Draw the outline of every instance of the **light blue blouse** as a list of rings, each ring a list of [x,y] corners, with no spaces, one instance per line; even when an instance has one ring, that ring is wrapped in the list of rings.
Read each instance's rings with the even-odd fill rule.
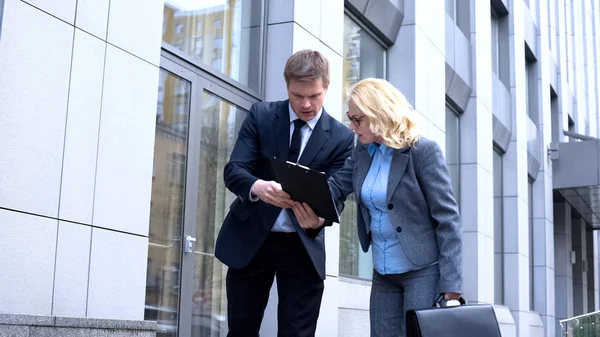
[[[386,198],[388,181],[393,154],[394,149],[382,144],[372,143],[368,149],[369,154],[373,159],[368,173],[361,188],[361,201],[368,210],[371,218],[370,228],[372,239],[372,254],[374,267],[379,274],[399,274],[421,268],[412,263],[407,257],[400,242],[396,229],[393,225],[388,214]]]

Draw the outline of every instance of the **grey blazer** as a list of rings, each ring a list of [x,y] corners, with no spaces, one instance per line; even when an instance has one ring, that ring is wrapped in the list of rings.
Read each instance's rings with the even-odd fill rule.
[[[415,265],[426,266],[438,260],[440,269],[439,292],[453,292],[462,293],[462,253],[461,222],[457,204],[454,197],[450,178],[443,154],[438,144],[431,140],[421,137],[413,147],[394,150],[387,189],[387,205],[389,216],[407,256]],[[367,252],[371,243],[370,224],[370,214],[360,199],[362,185],[369,170],[372,160],[368,153],[368,145],[358,144],[355,148],[351,157],[346,160],[344,167],[335,173],[329,180],[332,195],[338,209],[343,209],[343,203],[350,193],[354,193],[357,204],[357,228],[359,238],[363,251]]]

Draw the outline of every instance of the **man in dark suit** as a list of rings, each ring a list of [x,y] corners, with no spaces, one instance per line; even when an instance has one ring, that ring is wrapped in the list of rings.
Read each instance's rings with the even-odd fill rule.
[[[275,180],[269,161],[273,157],[294,162],[324,172],[329,176],[342,167],[346,158],[351,155],[354,145],[354,136],[351,130],[329,115],[322,106],[329,82],[329,65],[327,59],[317,51],[303,50],[292,55],[287,61],[284,72],[289,100],[254,104],[242,126],[230,159],[224,170],[225,184],[237,197],[224,221],[216,243],[216,257],[229,267],[226,282],[228,305],[229,337],[258,336],[273,280],[277,276],[278,304],[278,336],[314,336],[324,287],[325,268],[324,227],[332,224],[322,220],[300,226],[291,208],[293,203]]]

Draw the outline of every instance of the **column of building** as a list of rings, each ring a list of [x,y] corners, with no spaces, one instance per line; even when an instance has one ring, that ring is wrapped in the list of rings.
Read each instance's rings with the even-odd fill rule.
[[[465,291],[467,298],[489,303],[494,303],[494,283],[489,281],[494,272],[494,227],[493,204],[493,168],[492,133],[487,130],[492,130],[492,57],[489,41],[491,34],[491,9],[489,1],[471,0],[470,5],[469,39],[471,43],[471,67],[472,93],[461,120],[461,154],[460,158],[462,179],[460,188],[461,196],[461,214],[463,222],[463,256]]]
[[[512,130],[511,139],[503,163],[503,169],[505,176],[503,189],[504,193],[505,255],[505,289],[512,289],[505,293],[505,304],[510,308],[517,327],[516,336],[524,337],[529,335],[529,258],[528,213],[527,148],[527,92],[521,88],[526,86],[525,52],[523,47],[525,36],[523,21],[525,6],[524,2],[520,0],[509,1],[509,45],[511,65],[510,74],[510,87],[512,102]]]
[[[540,1],[538,8],[538,26],[536,39],[538,60],[536,70],[535,90],[532,96],[537,102],[537,110],[533,112],[538,122],[539,148],[535,150],[540,154],[540,164],[536,179],[533,185],[533,229],[532,233],[533,253],[533,310],[538,313],[542,320],[546,337],[555,337],[555,330],[554,263],[554,255],[553,192],[552,169],[552,161],[548,158],[546,148],[552,141],[551,99],[550,85],[551,75],[549,69],[556,69],[550,65],[554,63],[550,50],[549,35],[551,31],[550,27],[551,4],[547,1]],[[533,17],[537,15],[532,12]]]

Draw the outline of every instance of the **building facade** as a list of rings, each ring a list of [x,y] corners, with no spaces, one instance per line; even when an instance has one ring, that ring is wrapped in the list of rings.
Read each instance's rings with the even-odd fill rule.
[[[157,336],[227,336],[226,268],[214,256],[214,242],[234,196],[224,186],[222,173],[247,111],[255,101],[285,99],[287,94],[283,74],[284,63],[293,52],[306,48],[319,50],[330,60],[331,80],[325,104],[326,111],[346,124],[344,87],[366,77],[386,78],[403,92],[421,115],[426,136],[438,142],[445,154],[462,217],[463,235],[464,295],[468,301],[494,304],[503,336],[561,336],[559,320],[600,309],[598,239],[600,224],[600,65],[600,2],[592,0],[202,0],[0,0],[0,293],[0,336],[8,326],[1,321],[10,314],[156,322]],[[370,254],[360,251],[355,226],[355,208],[350,199],[338,225],[326,229],[327,274],[317,336],[367,336],[369,332],[369,298],[372,263]],[[274,285],[260,335],[276,336],[276,289]]]

